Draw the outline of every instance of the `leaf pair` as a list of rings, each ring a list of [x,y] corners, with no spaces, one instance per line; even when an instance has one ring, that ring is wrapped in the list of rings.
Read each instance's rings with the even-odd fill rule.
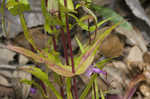
[[[9,49],[15,51],[28,57],[33,59],[35,62],[42,63],[46,64],[49,68],[58,74],[63,75],[61,76],[71,77],[77,75],[79,75],[85,72],[92,63],[94,59],[95,55],[99,48],[102,42],[105,38],[106,37],[109,35],[112,30],[120,24],[121,23],[118,23],[114,25],[108,29],[103,33],[98,36],[98,38],[93,45],[89,45],[88,47],[89,48],[85,50],[84,53],[81,54],[75,61],[75,73],[72,73],[71,68],[71,66],[64,65],[60,62],[56,61],[55,59],[53,60],[50,58],[45,57],[44,55],[42,56],[38,54],[34,53],[31,51],[20,47],[9,45],[6,47]],[[83,48],[82,50],[84,50]]]

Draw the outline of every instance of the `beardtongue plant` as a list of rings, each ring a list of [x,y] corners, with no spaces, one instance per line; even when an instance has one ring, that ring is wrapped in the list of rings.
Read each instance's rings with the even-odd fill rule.
[[[96,63],[93,67],[94,58],[102,42],[111,32],[116,27],[122,23],[120,22],[119,22],[111,26],[106,30],[101,33],[96,33],[99,26],[113,18],[111,17],[100,22],[97,21],[97,18],[95,14],[90,9],[90,0],[84,0],[81,2],[79,2],[75,7],[72,0],[41,0],[41,7],[44,18],[45,21],[44,26],[45,31],[49,33],[52,37],[53,46],[52,46],[48,49],[49,48],[42,49],[38,48],[33,40],[31,35],[29,33],[24,17],[23,12],[31,10],[29,5],[28,0],[7,0],[7,5],[6,5],[9,11],[14,15],[19,15],[21,24],[24,31],[24,35],[36,52],[31,51],[21,47],[10,45],[7,46],[8,49],[15,51],[26,56],[30,58],[35,62],[40,63],[44,63],[47,67],[48,68],[53,71],[55,76],[56,82],[59,86],[60,84],[61,89],[60,93],[56,90],[54,86],[49,80],[47,73],[41,70],[40,68],[31,66],[25,67],[20,67],[19,69],[26,71],[30,73],[43,82],[44,86],[51,89],[58,99],[64,99],[64,94],[63,92],[65,91],[62,86],[62,82],[66,84],[65,89],[66,87],[67,99],[85,99],[85,98],[92,87],[92,95],[93,99],[98,99],[99,97],[99,93],[98,91],[99,89],[101,93],[101,97],[104,97],[100,88],[98,89],[96,80],[96,76],[97,78],[99,73],[106,74],[106,72],[102,71],[101,65],[100,67],[101,62]],[[70,33],[70,31],[74,25],[78,24],[76,25],[78,25],[84,30],[91,32],[95,31],[95,32],[94,36],[90,35],[95,39],[91,39],[93,43],[89,43],[82,45],[76,36],[76,40],[80,48],[81,53],[76,56],[73,56],[72,49]],[[81,94],[80,97],[77,93],[77,90],[76,77],[84,73],[88,73],[90,80],[87,86]],[[66,60],[65,64],[61,63],[60,57],[59,51],[58,53],[56,44],[60,42],[57,39],[60,32],[61,36],[61,37],[64,50],[64,56]],[[45,87],[41,86],[36,82],[34,81],[22,80],[22,82],[35,85],[41,92],[44,98],[48,98],[47,93],[49,92],[45,92]],[[80,8],[79,7],[83,8],[87,15],[83,16],[84,17],[79,18],[74,15],[78,13],[76,9]],[[95,24],[95,25],[89,27],[89,25],[85,24],[85,21],[90,19],[94,20]],[[75,21],[76,19],[76,23],[72,24],[69,23],[69,19],[70,17],[74,18]],[[67,49],[67,43],[69,47],[70,54],[68,56]],[[72,83],[71,83],[73,80],[73,91],[71,91]],[[102,64],[106,62],[108,61],[102,61]],[[65,79],[65,83],[61,79]],[[67,37],[65,37],[65,32],[67,35]]]

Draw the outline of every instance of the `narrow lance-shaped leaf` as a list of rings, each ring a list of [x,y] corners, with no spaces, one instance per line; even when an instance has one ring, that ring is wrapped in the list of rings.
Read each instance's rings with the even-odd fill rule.
[[[92,17],[89,15],[84,16],[79,19],[74,15],[69,13],[68,15],[74,18],[77,22],[80,27],[85,30],[88,31],[92,32],[95,31],[96,27],[94,24],[94,26],[90,26],[90,30],[88,27],[88,25],[83,22],[83,21],[87,19],[91,19]],[[102,21],[98,22],[97,22],[96,26],[97,24],[97,29],[99,27],[106,22],[112,19],[112,17],[110,17]]]
[[[96,78],[93,83],[92,90],[92,99],[100,99],[99,98],[99,93],[98,86]],[[96,95],[96,98],[95,97]]]
[[[93,16],[96,23],[97,25],[97,19],[96,15],[92,12],[93,11],[88,8],[84,6],[83,5],[83,9],[88,13]]]
[[[70,77],[74,76],[75,74],[71,72],[71,66],[62,65],[60,64],[54,63],[50,60],[46,58],[34,53],[31,51],[20,47],[9,45],[6,47],[9,49],[17,52],[31,58],[36,62],[41,63],[45,63],[48,67],[49,68],[55,72],[63,76]]]
[[[100,70],[102,70],[104,66],[105,63],[107,63],[113,59],[111,58],[107,58],[105,59],[100,61],[95,64]]]
[[[82,53],[80,58],[79,56],[80,60],[76,67],[76,74],[79,74],[84,73],[91,64],[93,61],[97,51],[99,48],[103,40],[110,34],[112,30],[118,26],[121,22],[118,23],[114,25],[108,29],[103,33],[99,35],[98,40],[88,49],[90,50],[87,50],[83,55]]]
[[[37,47],[36,46],[35,42],[34,42],[32,37],[29,33],[26,22],[25,21],[24,15],[23,14],[19,14],[20,19],[22,27],[23,28],[25,37],[32,46],[37,52],[39,51]]]
[[[75,37],[76,40],[80,48],[81,52],[82,53],[86,52],[85,51],[83,46],[77,37]]]
[[[43,84],[47,84],[45,85],[49,86],[49,88],[53,91],[51,92],[55,92],[54,93],[58,99],[63,99],[59,93],[52,84],[49,80],[48,77],[48,75],[39,68],[35,67],[31,66],[33,67],[29,67],[25,68],[25,67],[21,69],[23,69],[28,72],[30,73],[39,79],[43,82],[45,83]]]
[[[105,99],[104,94],[101,88],[100,91],[101,99]]]

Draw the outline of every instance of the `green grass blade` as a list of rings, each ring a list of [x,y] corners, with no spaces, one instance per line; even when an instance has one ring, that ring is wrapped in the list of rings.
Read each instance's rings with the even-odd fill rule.
[[[99,92],[97,80],[95,78],[95,85],[96,95],[96,99],[99,99]]]

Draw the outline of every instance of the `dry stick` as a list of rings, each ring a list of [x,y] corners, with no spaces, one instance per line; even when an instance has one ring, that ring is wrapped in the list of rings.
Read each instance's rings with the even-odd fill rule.
[[[70,51],[71,60],[72,68],[72,73],[75,73],[75,69],[73,57],[72,49],[71,40],[69,27],[68,18],[67,12],[65,15],[67,29],[67,38]],[[75,95],[75,99],[78,99],[77,91],[76,80],[77,79],[73,78],[73,82]],[[67,7],[67,0],[64,0],[64,6]]]

